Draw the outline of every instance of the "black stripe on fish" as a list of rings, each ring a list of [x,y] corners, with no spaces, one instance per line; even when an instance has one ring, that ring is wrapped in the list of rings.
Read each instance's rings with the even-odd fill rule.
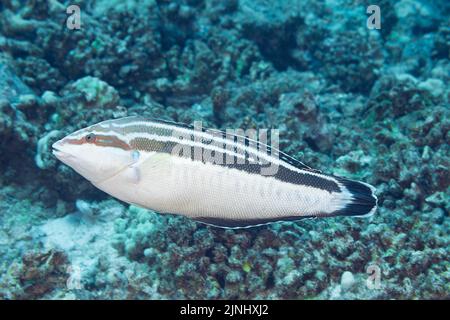
[[[226,162],[226,153],[222,153],[218,156],[224,161],[220,162],[212,162],[212,164],[242,171],[252,174],[256,174],[260,175],[264,172],[273,170],[275,171],[273,175],[266,175],[269,177],[273,177],[280,181],[298,185],[304,185],[330,192],[340,192],[341,190],[337,183],[331,180],[306,172],[297,172],[289,169],[282,165],[279,165],[275,168],[270,169],[270,163],[260,165],[254,161],[250,160],[250,157],[248,153],[245,154],[245,163],[239,163],[239,160],[244,160],[234,158],[230,164]],[[191,147],[191,160],[196,160],[194,156],[194,147]],[[217,151],[212,151],[211,154],[213,158]],[[203,163],[209,162],[206,159],[202,158]]]
[[[194,161],[200,160],[204,163],[208,163],[242,171],[252,174],[265,175],[262,173],[267,172],[267,176],[273,177],[280,181],[297,185],[304,185],[330,192],[340,192],[341,190],[337,183],[331,180],[306,172],[297,172],[289,169],[282,165],[278,165],[271,168],[269,163],[260,164],[254,161],[249,153],[241,154],[246,159],[239,159],[234,155],[231,161],[227,162],[225,150],[219,154],[217,151],[209,151],[207,143],[200,151],[201,159],[196,159],[196,155],[195,149],[200,147],[194,147],[189,145],[189,139],[185,144],[181,142],[163,142],[146,138],[135,138],[130,143],[132,147],[141,150],[150,150],[158,152],[171,153],[175,146],[183,145],[186,147],[179,150],[184,151],[188,151],[188,154],[178,154],[178,156],[189,157]],[[203,156],[203,150],[207,150],[212,156],[211,161]],[[221,161],[214,162],[212,159],[216,159],[216,154]],[[273,171],[273,175],[269,173]]]
[[[315,175],[306,172],[304,173],[293,171],[280,165],[274,175],[268,175],[268,177],[273,177],[278,180],[281,181],[297,185],[304,185],[323,190],[330,192],[341,192],[341,190],[337,183],[331,180]],[[246,164],[225,164],[223,165],[229,168],[232,168],[254,174],[260,174],[263,170],[268,168],[268,166],[262,166],[258,164],[252,163]]]

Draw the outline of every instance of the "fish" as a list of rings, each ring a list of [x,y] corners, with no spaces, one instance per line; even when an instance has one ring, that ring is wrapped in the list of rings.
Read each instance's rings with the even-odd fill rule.
[[[204,224],[225,228],[246,228],[287,221],[298,221],[303,219],[345,216],[360,217],[371,217],[377,209],[376,188],[367,183],[323,173],[286,154],[274,145],[238,134],[168,121],[135,116],[107,120],[76,131],[56,142],[52,146],[55,157],[72,168],[99,189],[124,202],[163,214],[182,215]]]

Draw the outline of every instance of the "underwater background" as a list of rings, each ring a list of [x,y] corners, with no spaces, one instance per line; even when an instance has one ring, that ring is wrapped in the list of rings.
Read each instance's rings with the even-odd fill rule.
[[[449,185],[450,135],[449,83],[450,3],[445,0],[436,1],[406,0],[395,1],[305,0],[128,0],[63,1],[53,0],[0,0],[0,299],[405,299],[450,299],[450,189]],[[206,226],[180,216],[163,215],[120,202],[101,192],[51,154],[51,143],[78,129],[105,120],[130,115],[140,115],[186,123],[200,120],[209,128],[279,128],[280,149],[321,171],[367,182],[377,187],[380,208],[372,219],[333,218],[281,223],[251,229],[227,230]],[[368,28],[368,5],[378,5],[381,16],[381,29]],[[80,28],[72,27],[67,7],[74,4],[80,6]]]

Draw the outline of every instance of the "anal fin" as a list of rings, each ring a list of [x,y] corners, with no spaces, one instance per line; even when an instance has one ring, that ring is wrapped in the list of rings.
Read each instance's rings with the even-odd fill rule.
[[[209,217],[196,217],[192,219],[198,222],[215,227],[232,229],[236,229],[256,227],[274,223],[283,222],[292,222],[299,221],[305,219],[314,218],[309,216],[287,216],[285,217],[276,218],[256,219],[249,219],[241,220],[221,218]]]

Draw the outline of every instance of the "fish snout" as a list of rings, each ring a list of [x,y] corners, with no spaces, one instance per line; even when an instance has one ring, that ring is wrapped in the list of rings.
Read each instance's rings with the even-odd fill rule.
[[[64,139],[61,139],[52,144],[52,153],[60,160],[62,160],[71,156],[65,149],[64,146],[65,144]]]

